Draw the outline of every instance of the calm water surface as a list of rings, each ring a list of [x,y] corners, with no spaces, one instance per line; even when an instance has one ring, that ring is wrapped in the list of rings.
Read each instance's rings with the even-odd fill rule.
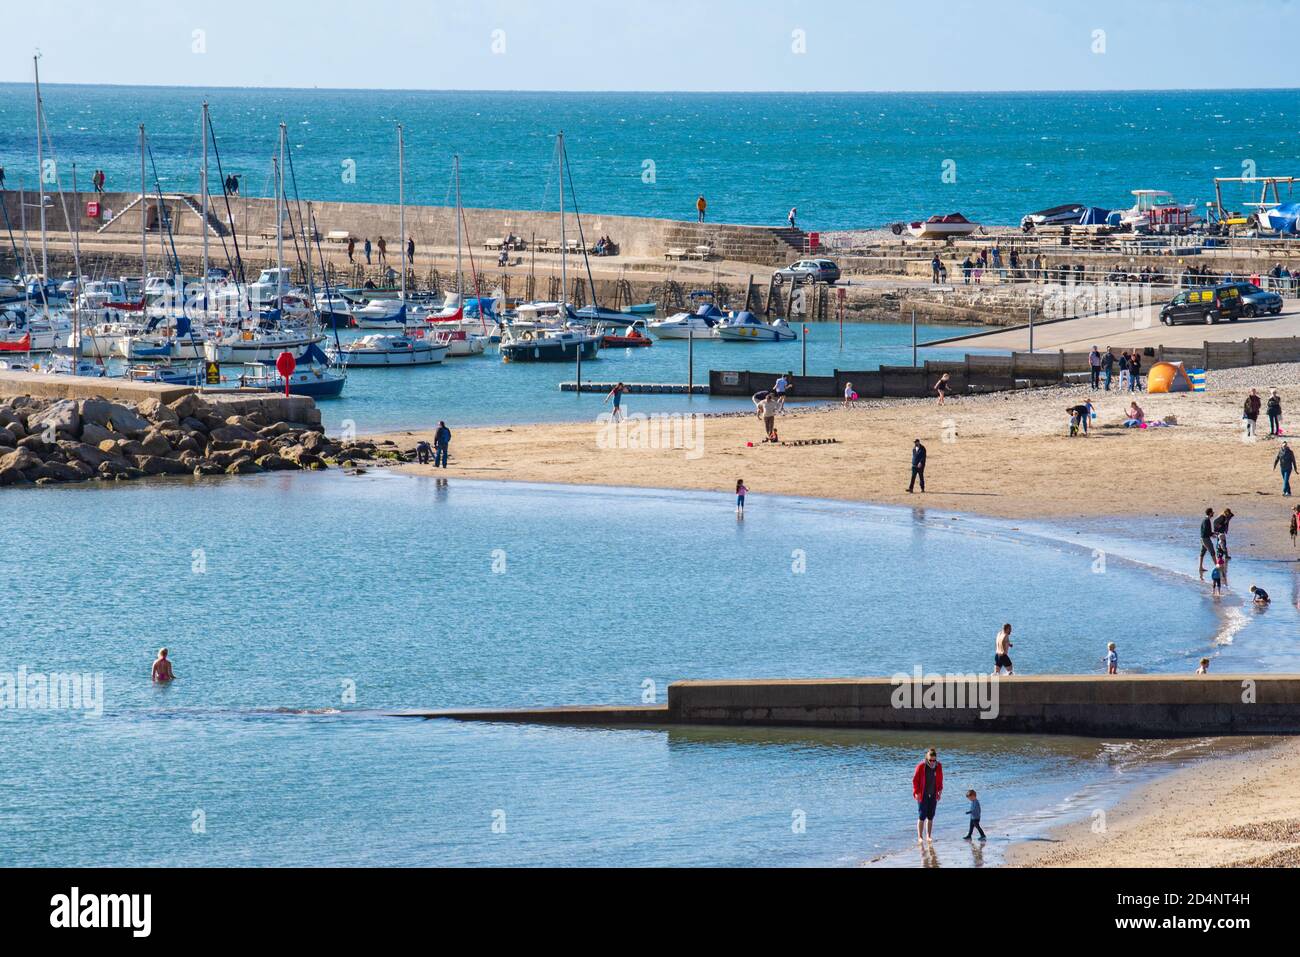
[[[992,841],[982,856],[956,841],[965,818],[955,800],[941,814],[941,865],[995,863],[1010,838],[1035,833],[1106,788],[1142,773],[1143,758],[1180,749],[1055,738],[716,729],[610,731],[451,724],[385,717],[384,711],[420,707],[636,702],[678,678],[842,675],[985,670],[998,624],[1017,622],[1017,665],[1026,672],[1098,672],[1106,641],[1119,641],[1126,670],[1184,671],[1213,649],[1220,671],[1252,666],[1260,657],[1294,669],[1294,607],[1278,601],[1273,629],[1253,623],[1216,648],[1223,618],[1186,578],[1114,557],[1098,576],[1088,544],[1055,541],[954,515],[755,496],[741,525],[726,495],[576,489],[334,473],[6,492],[6,502],[27,521],[0,534],[10,576],[0,670],[103,672],[106,702],[102,718],[36,711],[0,711],[0,860],[13,864],[858,864],[905,849],[913,813],[908,777],[920,751],[933,742],[943,752],[950,789],[979,788]],[[181,681],[162,689],[147,683],[148,662],[162,643],[171,647]]]

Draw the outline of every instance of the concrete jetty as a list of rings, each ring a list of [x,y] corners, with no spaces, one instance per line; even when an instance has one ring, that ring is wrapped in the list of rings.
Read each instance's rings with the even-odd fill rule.
[[[566,725],[617,726],[707,725],[770,726],[1052,734],[1154,738],[1215,735],[1300,734],[1300,675],[1044,675],[994,679],[986,675],[863,678],[679,681],[669,685],[667,705],[411,711],[402,716],[473,721]]]
[[[625,390],[630,394],[686,394],[709,395],[710,389],[708,384],[624,382]],[[580,383],[573,381],[562,381],[559,385],[560,391],[588,393],[607,393],[614,388],[617,382],[593,382],[584,380]]]
[[[137,402],[147,399],[157,399],[165,404],[197,390],[193,387],[128,381],[118,378],[46,374],[35,372],[0,371],[0,397],[25,395],[40,398],[66,398],[70,399],[99,397],[122,402]]]

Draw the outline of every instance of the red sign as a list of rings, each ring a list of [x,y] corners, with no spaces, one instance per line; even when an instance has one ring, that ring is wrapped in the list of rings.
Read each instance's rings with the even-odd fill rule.
[[[819,248],[820,242],[820,233],[815,231],[808,233],[808,244],[810,250],[815,250]]]
[[[90,218],[97,219],[101,216],[101,204],[97,201],[88,201],[86,204],[86,216]]]
[[[289,395],[290,378],[296,367],[296,358],[289,352],[285,351],[280,354],[276,361],[276,367],[278,371],[284,379],[285,396]]]

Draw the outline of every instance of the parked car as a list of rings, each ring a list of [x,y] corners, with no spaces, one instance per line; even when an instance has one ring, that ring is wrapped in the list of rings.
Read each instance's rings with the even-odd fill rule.
[[[1276,293],[1264,290],[1250,282],[1238,282],[1234,284],[1242,301],[1242,315],[1249,318],[1262,315],[1278,315],[1283,307],[1282,297]]]
[[[1180,293],[1160,310],[1160,319],[1166,326],[1182,322],[1203,322],[1207,324],[1217,323],[1221,319],[1236,321],[1243,313],[1242,298],[1236,284],[1220,284],[1220,285],[1191,289]]]
[[[841,276],[841,271],[836,263],[828,259],[810,259],[799,261],[774,272],[773,279],[779,285],[787,281],[793,284],[820,282],[835,283]]]

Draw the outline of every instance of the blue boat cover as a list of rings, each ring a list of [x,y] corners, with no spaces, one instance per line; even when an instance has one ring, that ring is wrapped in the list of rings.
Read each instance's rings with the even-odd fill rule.
[[[1279,205],[1268,213],[1268,220],[1274,228],[1283,233],[1300,233],[1300,202],[1293,202]]]
[[[1097,207],[1088,207],[1083,210],[1078,221],[1078,225],[1105,225],[1111,211]]]

